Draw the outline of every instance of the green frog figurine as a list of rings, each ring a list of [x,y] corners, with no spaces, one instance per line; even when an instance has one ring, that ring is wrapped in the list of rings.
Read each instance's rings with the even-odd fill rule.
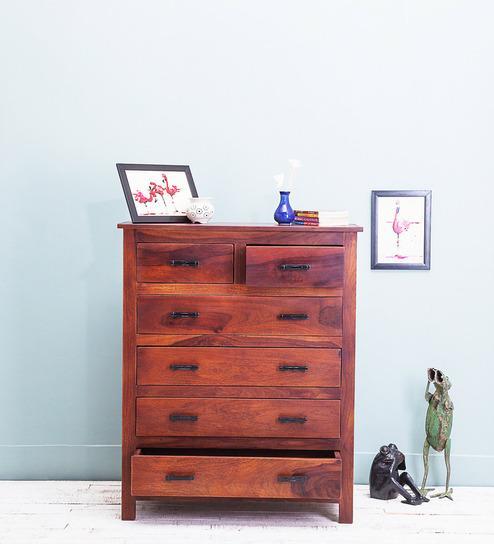
[[[446,481],[446,487],[444,492],[431,495],[431,497],[445,498],[446,497],[453,501],[452,495],[453,489],[449,487],[451,469],[450,464],[451,438],[450,438],[453,420],[453,413],[454,407],[448,392],[451,387],[451,383],[446,375],[441,371],[430,367],[427,371],[428,380],[425,394],[425,398],[428,403],[428,407],[425,426],[426,434],[423,450],[424,474],[421,489],[421,494],[426,496],[427,492],[433,489],[426,489],[429,466],[429,451],[430,447],[439,452],[444,451],[444,455],[447,472]],[[431,382],[435,387],[435,391],[433,394],[429,393],[429,389]]]

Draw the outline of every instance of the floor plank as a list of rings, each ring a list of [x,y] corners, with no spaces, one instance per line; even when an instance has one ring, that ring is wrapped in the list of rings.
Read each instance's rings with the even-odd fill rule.
[[[419,541],[437,543],[483,544],[494,542],[494,488],[455,488],[453,501],[435,499],[418,507],[402,504],[398,499],[390,501],[378,501],[369,498],[367,486],[355,486],[355,523],[350,526],[337,524],[337,506],[329,504],[256,501],[223,501],[175,503],[157,502],[139,502],[136,522],[121,522],[120,517],[120,482],[84,482],[0,481],[0,544],[39,543],[62,543],[154,544],[158,541],[185,544],[234,543],[239,544],[298,544],[306,540],[314,544],[332,541],[344,544],[377,541],[381,543],[406,544]]]

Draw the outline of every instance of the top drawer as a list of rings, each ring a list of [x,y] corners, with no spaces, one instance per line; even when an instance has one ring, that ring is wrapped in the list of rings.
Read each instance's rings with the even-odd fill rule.
[[[344,247],[273,246],[246,246],[246,285],[269,287],[320,287],[339,288],[343,286]]]
[[[170,243],[138,243],[137,248],[137,282],[185,283],[233,283],[233,244],[192,244]]]

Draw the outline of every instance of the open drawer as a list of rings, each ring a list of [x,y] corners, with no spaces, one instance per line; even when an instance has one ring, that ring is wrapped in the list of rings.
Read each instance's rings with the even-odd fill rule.
[[[305,498],[309,499],[336,500],[340,497],[341,481],[341,458],[338,452],[324,451],[223,450],[201,450],[153,449],[149,448],[136,451],[132,457],[131,474],[131,492],[134,497],[164,497],[169,496],[192,497],[226,497],[293,499]]]

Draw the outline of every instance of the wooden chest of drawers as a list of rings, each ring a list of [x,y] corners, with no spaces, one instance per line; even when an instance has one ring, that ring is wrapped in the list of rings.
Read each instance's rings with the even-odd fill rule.
[[[353,445],[356,237],[361,227],[287,227],[252,225],[124,224],[124,278],[122,490],[122,519],[135,519],[136,500],[165,497],[293,499],[339,503],[339,522],[351,523],[353,514]]]

